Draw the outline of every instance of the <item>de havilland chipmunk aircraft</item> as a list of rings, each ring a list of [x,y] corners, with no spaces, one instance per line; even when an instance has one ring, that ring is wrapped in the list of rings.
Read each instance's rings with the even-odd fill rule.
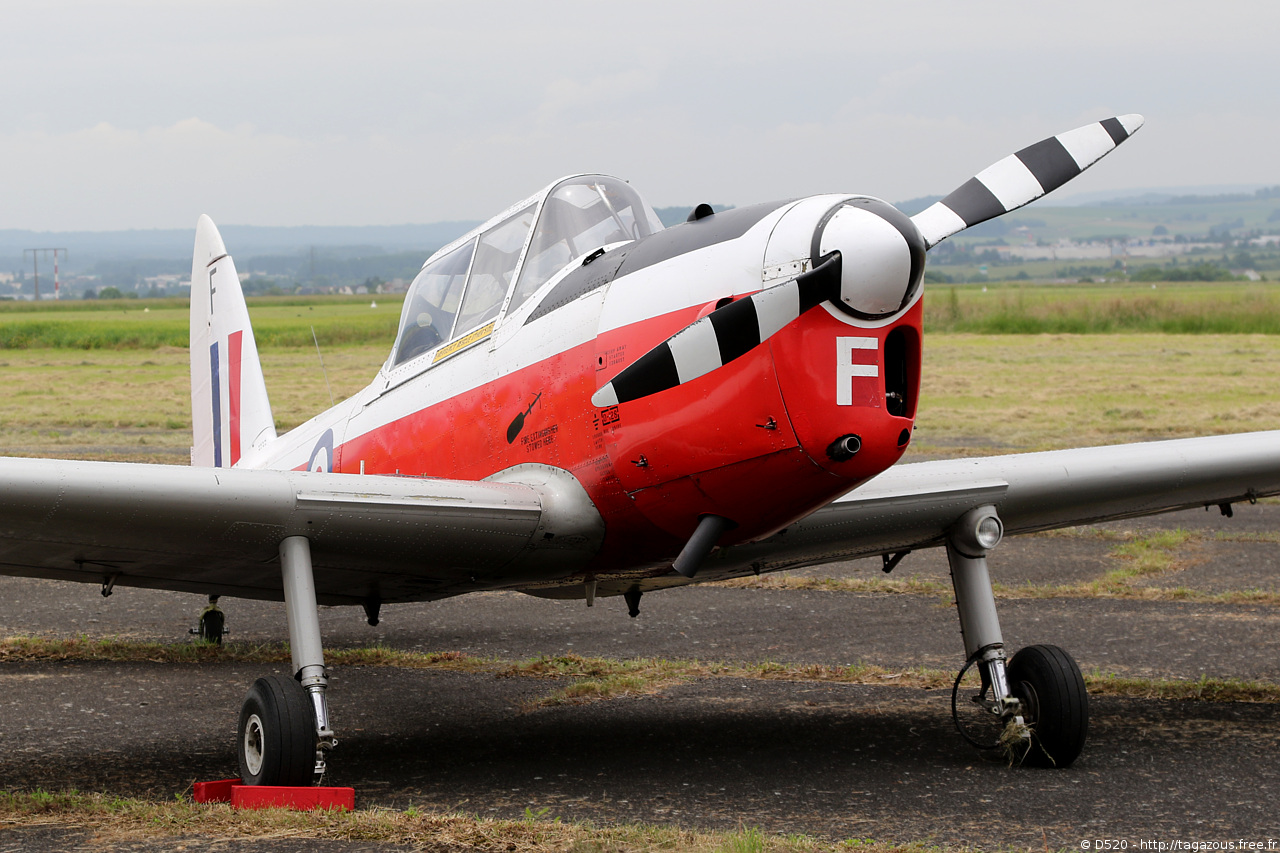
[[[1198,506],[1220,506],[1280,493],[1280,431],[895,466],[912,439],[922,367],[922,283],[927,251],[950,235],[1024,205],[1069,181],[1133,134],[1144,119],[1124,114],[1051,137],[1002,159],[913,217],[874,197],[839,192],[715,212],[701,204],[684,223],[667,229],[628,183],[600,175],[569,176],[510,208],[428,258],[405,297],[397,336],[385,365],[364,390],[284,435],[277,436],[248,313],[231,257],[211,219],[197,224],[191,294],[192,467],[13,458],[0,460],[0,573],[192,592],[285,601],[294,677],[260,677],[242,703],[237,744],[245,784],[308,785],[323,773],[334,739],[317,605],[361,605],[374,625],[382,605],[503,589],[568,600],[620,594],[634,617],[643,592],[878,554],[889,570],[910,550],[943,546],[950,561],[967,670],[976,665],[982,681],[973,702],[1022,750],[1024,763],[1067,767],[1080,755],[1088,729],[1087,697],[1078,665],[1060,648],[1035,644],[1007,657],[985,559],[1003,536]]]

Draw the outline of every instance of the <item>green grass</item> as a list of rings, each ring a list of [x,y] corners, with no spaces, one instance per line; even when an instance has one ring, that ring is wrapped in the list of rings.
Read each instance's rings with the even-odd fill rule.
[[[1280,423],[1280,335],[1175,335],[1128,333],[1107,335],[999,335],[933,334],[924,337],[921,393],[916,428],[908,455],[973,455],[1049,449],[1273,429]]]
[[[153,311],[160,309],[180,309],[185,312],[190,302],[186,297],[172,298],[116,300],[43,300],[39,302],[20,300],[0,300],[0,322],[5,322],[15,316],[30,314],[82,314],[88,312],[120,313],[126,311],[140,311],[144,308],[149,308]]]
[[[179,452],[178,459],[167,459],[185,464],[184,454],[190,444],[191,414],[189,358],[187,348],[165,347],[149,350],[113,349],[36,349],[0,351],[0,452],[95,458],[112,458],[92,448],[146,444]],[[370,383],[389,351],[389,344],[331,347],[322,343],[325,373],[321,369],[313,342],[301,346],[264,348],[261,357],[278,430],[290,429],[330,406],[325,375],[337,401],[344,399]]]
[[[1193,537],[1192,533],[1183,529],[1157,532],[1149,536],[1137,538],[1120,545],[1111,554],[1122,561],[1122,566],[1111,571],[1102,579],[1105,584],[1126,584],[1135,579],[1166,574],[1176,567],[1176,551]]]
[[[1280,334],[1280,284],[1250,283],[1178,284],[1160,283],[1153,289],[1150,284],[1084,285],[961,285],[931,284],[926,286],[924,326],[927,332],[958,332],[993,335],[1102,334],[1125,332],[1176,334]]]
[[[1096,334],[1131,332],[1193,335],[1216,334],[1280,334],[1280,284],[1230,283],[1204,284],[1159,284],[1154,290],[1148,284],[1084,285],[926,285],[924,330],[929,333],[954,332],[995,335]],[[178,299],[0,303],[0,350],[43,349],[92,350],[148,349],[188,346],[188,303]],[[323,347],[377,344],[389,348],[398,322],[401,296],[383,295],[372,297],[256,297],[248,301],[259,348],[299,348],[312,345],[312,326]]]
[[[1110,335],[1000,335],[934,334],[925,336],[920,407],[907,462],[927,455],[966,456],[1272,429],[1280,423],[1280,335],[1174,335],[1134,333]],[[185,462],[190,440],[189,356],[185,346],[153,349],[0,349],[0,454]],[[264,347],[260,356],[278,430],[288,430],[329,407],[330,399],[312,342],[296,347]],[[332,346],[321,340],[327,374],[336,401],[347,398],[371,381],[390,350],[389,340],[371,344]]]
[[[154,298],[109,300],[19,301],[0,300],[0,317],[36,313],[65,313],[80,314],[88,312],[116,313],[138,311],[149,308],[153,311],[160,309],[179,309],[185,313],[190,301],[185,297]],[[398,307],[403,295],[394,294],[356,295],[316,294],[315,295],[249,296],[245,298],[251,312],[261,307],[304,307],[318,305],[367,307],[371,301],[385,301]]]
[[[54,303],[0,303],[0,350],[43,348],[78,350],[154,349],[161,347],[187,347],[189,342],[189,309],[185,300],[121,300]],[[315,297],[307,302],[294,297],[261,297],[248,301],[255,337],[261,349],[313,346],[312,327],[323,348],[378,343],[389,349],[396,333],[402,296],[380,296],[356,298]]]

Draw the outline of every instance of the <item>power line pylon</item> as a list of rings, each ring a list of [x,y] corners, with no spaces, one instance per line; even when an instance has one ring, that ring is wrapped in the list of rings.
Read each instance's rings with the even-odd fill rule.
[[[32,254],[34,267],[34,298],[37,303],[40,299],[38,263],[39,254],[44,252],[45,258],[52,252],[54,260],[54,274],[55,300],[60,297],[60,285],[58,275],[58,254],[65,256],[69,253],[66,248],[59,247],[57,248],[38,248],[24,249],[24,260],[28,252]]]

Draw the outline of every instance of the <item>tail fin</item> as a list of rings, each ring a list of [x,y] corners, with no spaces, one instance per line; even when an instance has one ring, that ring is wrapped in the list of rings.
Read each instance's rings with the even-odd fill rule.
[[[193,429],[192,466],[233,467],[251,450],[260,448],[277,436],[247,308],[235,266],[212,219],[203,214],[197,224],[191,282],[190,351]]]

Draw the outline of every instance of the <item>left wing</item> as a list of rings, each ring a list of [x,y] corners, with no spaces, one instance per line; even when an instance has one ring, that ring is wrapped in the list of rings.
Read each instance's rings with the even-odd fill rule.
[[[547,479],[523,484],[396,477],[0,457],[0,574],[116,584],[266,599],[283,598],[278,545],[287,536],[304,535],[310,539],[318,603],[355,604],[374,598],[382,602],[435,599],[511,581],[561,575],[590,560],[603,537],[603,523],[572,485]]]

